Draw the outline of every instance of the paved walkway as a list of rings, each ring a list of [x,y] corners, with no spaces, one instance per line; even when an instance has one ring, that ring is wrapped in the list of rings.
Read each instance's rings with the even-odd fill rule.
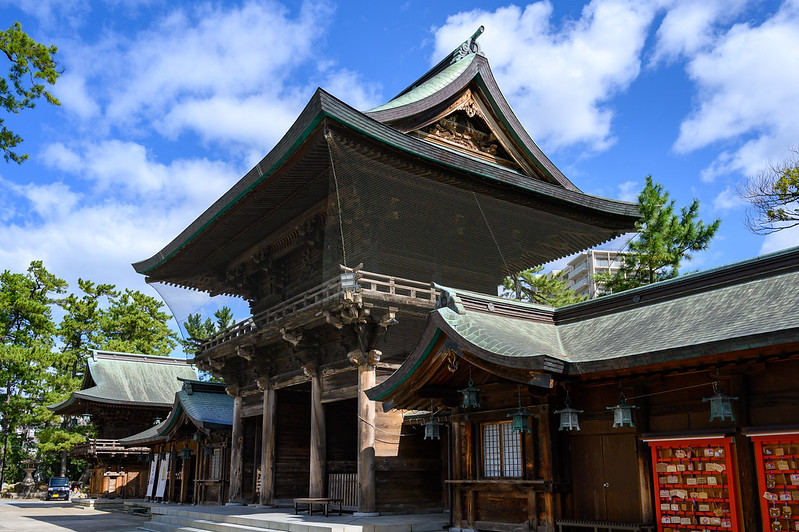
[[[87,532],[133,532],[147,520],[145,517],[130,515],[115,511],[101,511],[74,507],[71,503],[58,501],[50,502],[31,500],[0,499],[0,531],[27,532],[47,532],[64,531]]]
[[[355,516],[351,513],[345,513],[341,516],[332,511],[327,518],[318,511],[310,517],[307,512],[302,512],[298,515],[293,515],[293,508],[277,508],[269,509],[252,506],[199,506],[151,503],[143,503],[137,500],[125,503],[150,506],[153,514],[161,514],[198,519],[220,520],[241,525],[267,526],[277,530],[307,530],[337,532],[414,532],[441,531],[448,522],[448,513],[424,514],[383,515],[367,517]]]

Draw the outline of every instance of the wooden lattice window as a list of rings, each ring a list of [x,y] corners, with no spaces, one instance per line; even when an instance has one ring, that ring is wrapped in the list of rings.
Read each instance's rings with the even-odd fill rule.
[[[511,421],[482,424],[482,472],[484,478],[521,478],[523,470],[522,441],[521,433],[513,432]]]

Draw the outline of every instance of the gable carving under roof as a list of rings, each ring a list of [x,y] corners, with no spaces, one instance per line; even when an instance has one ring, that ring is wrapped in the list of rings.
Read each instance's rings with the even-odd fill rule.
[[[492,128],[490,116],[476,100],[469,89],[457,101],[436,119],[429,121],[422,127],[410,132],[410,134],[431,142],[463,152],[518,171],[522,169],[517,161],[519,157],[510,154],[507,140],[496,128]]]

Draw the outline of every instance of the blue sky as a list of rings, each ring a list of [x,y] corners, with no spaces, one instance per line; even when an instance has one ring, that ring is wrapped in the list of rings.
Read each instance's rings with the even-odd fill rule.
[[[704,220],[724,220],[710,251],[698,254],[687,269],[705,269],[799,244],[799,231],[786,231],[765,237],[749,234],[743,224],[746,207],[734,192],[745,177],[786,158],[799,143],[799,1],[683,0],[504,3],[487,1],[327,2],[239,2],[0,0],[4,28],[17,20],[34,39],[57,45],[64,73],[54,90],[63,104],[58,109],[42,104],[5,122],[25,138],[20,150],[31,155],[24,165],[0,164],[0,268],[21,271],[36,258],[75,288],[78,276],[153,293],[129,264],[155,254],[269,151],[319,86],[362,111],[389,100],[481,26],[486,28],[479,41],[503,92],[534,140],[575,184],[587,193],[633,201],[649,173],[683,206],[698,197]],[[169,297],[179,317],[202,307],[202,296]]]

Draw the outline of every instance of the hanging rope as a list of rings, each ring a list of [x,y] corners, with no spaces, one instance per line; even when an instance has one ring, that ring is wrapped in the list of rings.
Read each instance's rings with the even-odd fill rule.
[[[484,220],[484,222],[495,245],[497,249],[503,263],[506,271],[506,275],[512,275],[513,273],[508,266],[497,240],[486,217],[475,192],[472,190],[473,197]]]
[[[344,266],[347,267],[347,263],[343,228],[342,213],[339,189],[332,153],[332,148],[333,138],[332,134],[325,124],[325,129],[324,136],[327,142],[328,148],[329,160],[335,188],[336,197],[338,212],[340,236],[342,251],[342,261]]]
[[[710,383],[705,383],[683,387],[673,389],[664,391],[656,392],[634,396],[632,396],[628,399],[636,399],[675,392],[689,389],[702,387],[709,386],[714,386],[714,390],[716,385],[715,381]]]

